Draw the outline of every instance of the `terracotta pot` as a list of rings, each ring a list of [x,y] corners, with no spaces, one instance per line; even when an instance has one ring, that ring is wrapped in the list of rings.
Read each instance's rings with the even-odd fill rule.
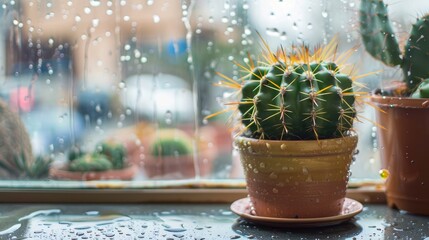
[[[194,161],[192,156],[170,157],[161,157],[157,158],[155,157],[149,156],[143,160],[143,167],[144,171],[148,178],[153,179],[180,179],[195,178],[196,174],[195,168]],[[202,159],[201,161],[198,161],[198,165],[200,173],[200,176],[204,177],[210,174],[212,167],[212,161],[208,160],[204,163]]]
[[[123,169],[112,170],[96,172],[79,172],[69,171],[64,167],[59,168],[55,167],[51,167],[49,174],[51,178],[63,180],[91,181],[92,180],[132,180],[137,172],[137,167],[133,165]]]
[[[308,218],[334,216],[340,213],[344,202],[349,173],[349,168],[354,150],[357,144],[358,137],[354,134],[347,137],[324,140],[296,141],[278,141],[260,140],[242,137],[237,137],[234,142],[239,151],[246,178],[248,192],[254,212],[258,216],[285,218]]]
[[[417,99],[393,97],[385,97],[373,95],[371,99],[382,111],[377,111],[376,117],[379,124],[387,129],[385,130],[379,129],[379,143],[381,151],[382,167],[388,170],[390,174],[386,181],[386,192],[388,205],[394,207],[414,213],[419,214],[429,215],[429,156],[428,152],[429,130],[429,99]]]

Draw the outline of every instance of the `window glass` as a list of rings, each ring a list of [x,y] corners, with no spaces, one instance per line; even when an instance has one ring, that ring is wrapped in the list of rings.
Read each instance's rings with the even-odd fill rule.
[[[327,43],[337,35],[339,42],[339,52],[358,46],[348,62],[357,64],[359,74],[386,68],[384,72],[362,79],[368,92],[380,86],[380,79],[398,78],[399,72],[386,67],[371,58],[360,45],[358,16],[359,0],[267,1],[260,0],[184,1],[162,0],[87,0],[5,0],[0,2],[0,109],[0,185],[4,187],[38,186],[73,187],[93,186],[91,180],[119,180],[131,187],[179,185],[183,183],[207,181],[235,184],[244,181],[238,155],[232,147],[232,128],[230,114],[213,114],[229,107],[226,103],[233,91],[215,86],[222,79],[217,72],[236,80],[244,75],[236,63],[246,64],[261,51],[261,36],[274,50],[278,45],[305,44],[313,46]],[[357,182],[366,179],[377,180],[380,167],[373,108],[362,105],[360,112],[362,121],[354,124],[360,140],[352,169],[352,179]],[[390,9],[399,38],[405,39],[410,24],[425,3],[415,0],[403,2],[392,1]]]

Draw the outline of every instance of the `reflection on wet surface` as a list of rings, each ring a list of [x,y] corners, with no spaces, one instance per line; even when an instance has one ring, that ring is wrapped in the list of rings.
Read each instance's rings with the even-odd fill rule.
[[[229,204],[206,204],[194,205],[180,204],[176,205],[166,204],[101,205],[67,204],[56,205],[36,204],[1,204],[0,209],[0,239],[122,239],[286,239],[290,238],[309,239],[322,238],[341,239],[423,239],[429,237],[429,217],[417,216],[400,211],[392,210],[383,205],[365,205],[364,211],[349,222],[333,227],[305,229],[289,229],[258,226],[240,219],[229,210]]]

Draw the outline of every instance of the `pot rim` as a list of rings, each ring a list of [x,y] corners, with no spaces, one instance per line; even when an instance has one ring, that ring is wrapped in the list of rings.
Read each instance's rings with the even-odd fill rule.
[[[354,132],[347,136],[335,138],[316,140],[268,140],[251,138],[240,136],[235,137],[234,142],[234,146],[239,149],[240,152],[253,155],[264,155],[268,154],[272,156],[302,156],[325,155],[332,155],[346,153],[352,148],[356,148],[358,140],[358,135]],[[249,153],[249,146],[251,149],[251,153]]]
[[[429,109],[429,98],[416,98],[404,97],[384,96],[380,95],[373,92],[371,95],[371,102],[375,103],[377,106],[382,107],[386,107],[393,108],[391,107],[408,108]]]
[[[234,142],[239,140],[240,139],[241,139],[252,142],[258,142],[277,143],[283,143],[281,142],[288,143],[309,143],[313,142],[317,144],[321,144],[328,143],[332,141],[345,140],[358,138],[358,134],[354,131],[352,129],[349,134],[341,137],[322,139],[316,140],[278,140],[258,139],[241,135],[234,137]]]

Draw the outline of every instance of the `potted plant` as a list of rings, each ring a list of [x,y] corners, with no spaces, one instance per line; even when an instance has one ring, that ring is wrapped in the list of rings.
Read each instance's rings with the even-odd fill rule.
[[[419,18],[413,25],[408,39],[401,53],[398,42],[390,24],[386,4],[381,0],[362,0],[360,10],[360,31],[365,48],[372,56],[389,66],[401,66],[403,73],[403,81],[388,88],[376,91],[370,99],[379,110],[376,115],[377,122],[387,130],[378,130],[382,161],[382,167],[386,169],[383,175],[390,173],[386,181],[386,192],[388,205],[394,207],[414,213],[429,215],[429,193],[428,188],[429,176],[426,172],[429,167],[428,156],[426,150],[426,141],[429,137],[429,72],[428,68],[429,60],[429,14]]]
[[[77,149],[73,150],[69,152],[69,163],[64,166],[58,167],[52,167],[50,170],[50,176],[57,179],[70,180],[132,180],[136,172],[136,167],[127,163],[126,160],[126,151],[123,145],[111,142],[104,142],[96,146],[98,147],[91,153],[85,153]]]
[[[47,177],[51,166],[52,160],[50,157],[44,156],[32,156],[32,148],[30,138],[26,130],[24,125],[19,116],[16,112],[11,110],[6,103],[0,100],[0,179],[43,179]]]
[[[194,157],[193,139],[185,132],[179,129],[159,129],[152,137],[149,141],[147,155],[143,160],[143,167],[148,178],[176,179],[187,178],[194,178],[196,175]],[[210,173],[211,169],[212,150],[202,148],[207,144],[200,144],[200,154],[197,162],[200,176],[206,176]],[[198,160],[204,158],[208,159],[206,162]]]
[[[237,89],[237,94],[241,94],[241,100],[229,103],[228,106],[235,105],[241,114],[241,129],[234,139],[235,146],[238,150],[244,170],[253,214],[264,217],[289,218],[312,218],[332,216],[340,214],[345,200],[346,188],[349,176],[349,168],[358,139],[356,134],[351,129],[356,113],[355,104],[355,93],[353,89],[353,76],[347,74],[347,69],[342,64],[350,52],[337,56],[336,51],[337,44],[335,40],[323,48],[315,48],[312,52],[305,46],[294,48],[288,53],[282,48],[274,55],[263,40],[266,49],[261,59],[266,59],[266,62],[256,64],[251,60],[248,67],[237,64],[248,73],[239,83],[224,76],[225,81],[220,82],[221,86]]]

